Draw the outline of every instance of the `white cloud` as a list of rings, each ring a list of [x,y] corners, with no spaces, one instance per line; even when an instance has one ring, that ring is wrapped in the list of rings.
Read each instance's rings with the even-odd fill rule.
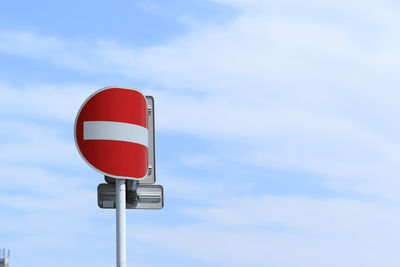
[[[183,133],[207,139],[224,148],[220,152],[234,160],[269,167],[316,173],[323,177],[322,183],[333,191],[367,195],[379,200],[329,199],[315,199],[304,197],[243,196],[243,185],[214,184],[211,188],[206,184],[181,178],[172,179],[165,183],[168,192],[177,198],[208,204],[208,208],[191,207],[183,210],[184,214],[199,219],[198,224],[175,227],[142,227],[135,225],[131,236],[167,249],[219,264],[249,266],[398,266],[400,261],[395,250],[399,239],[397,227],[399,221],[397,204],[400,200],[398,195],[399,143],[400,130],[397,121],[400,114],[397,70],[400,62],[398,30],[398,5],[388,1],[347,2],[343,1],[304,1],[290,8],[294,1],[252,1],[221,1],[245,9],[238,17],[225,24],[200,28],[167,44],[137,50],[109,41],[69,41],[27,33],[0,33],[0,52],[36,59],[80,71],[115,74],[146,81],[154,88],[161,87],[167,90],[149,90],[156,97],[158,126],[160,130]],[[70,124],[80,104],[93,88],[57,89],[53,86],[31,87],[21,91],[2,85],[1,114],[21,116],[28,112],[34,117]],[[40,162],[34,155],[51,158],[60,154],[72,159],[71,143],[63,139],[53,128],[39,129],[32,123],[3,121],[2,135],[10,129],[19,133],[18,142],[0,146],[1,151],[19,151],[0,158],[16,162],[24,161],[23,147],[29,146],[26,162]],[[2,199],[9,208],[20,209],[26,201],[32,205],[42,205],[42,200],[15,197]],[[194,157],[189,155],[183,161],[192,166],[214,159],[196,152]],[[41,150],[43,136],[56,147]],[[24,108],[24,96],[35,100]],[[31,190],[36,187],[24,183],[19,184]],[[42,208],[55,209],[50,202]],[[66,101],[59,104],[60,93]],[[43,181],[53,184],[51,179]]]
[[[204,260],[229,266],[305,266],[309,267],[326,266],[396,266],[400,263],[400,259],[395,248],[398,240],[397,227],[399,220],[398,209],[384,204],[346,199],[312,199],[300,197],[243,196],[224,199],[216,207],[204,208],[192,208],[185,211],[191,215],[198,217],[201,221],[196,224],[174,227],[140,226],[132,224],[131,238],[143,240],[177,255],[182,254],[189,255]]]
[[[0,198],[0,226],[3,244],[12,249],[12,263],[16,266],[26,266],[33,263],[51,267],[60,258],[66,258],[60,266],[68,266],[67,264],[83,267],[89,258],[95,257],[94,262],[98,260],[107,263],[113,256],[107,257],[104,251],[108,251],[106,244],[112,240],[112,231],[97,222],[101,220],[106,221],[107,219],[99,215],[96,203],[96,181],[90,177],[85,177],[62,175],[51,172],[43,168],[29,166],[20,164],[12,165],[3,162],[0,167],[2,173]],[[82,243],[91,244],[89,249],[78,245]],[[71,260],[65,254],[74,255]],[[100,261],[97,266],[103,266]]]
[[[93,51],[86,43],[78,40],[66,43],[64,41],[52,36],[46,37],[27,32],[9,32],[3,31],[0,35],[0,51],[8,54],[41,60],[60,66],[65,66],[82,71],[92,71],[96,70],[95,66],[100,63],[99,61],[94,59],[97,57],[97,50]],[[86,57],[80,57],[83,52]],[[101,47],[101,41],[97,44]],[[92,63],[96,61],[96,65]]]
[[[3,141],[0,145],[0,158],[3,163],[44,164],[57,164],[65,166],[71,165],[78,166],[81,162],[79,154],[75,149],[73,128],[76,114],[84,100],[94,91],[98,89],[98,86],[85,84],[67,86],[47,85],[31,85],[20,88],[13,87],[4,83],[0,85],[0,91],[2,96],[0,99],[0,122],[1,126],[0,131],[0,136]]]
[[[340,190],[372,195],[398,201],[396,189],[398,185],[397,173],[399,160],[398,148],[399,144],[399,129],[396,123],[400,110],[393,100],[398,98],[397,77],[392,71],[398,64],[398,53],[394,52],[398,41],[391,42],[397,30],[382,24],[371,18],[371,23],[375,23],[375,31],[368,33],[330,23],[277,15],[267,16],[246,13],[231,23],[215,28],[196,32],[167,46],[150,48],[137,59],[146,63],[143,68],[150,67],[146,73],[165,87],[171,87],[179,91],[195,90],[204,94],[200,97],[175,93],[156,93],[160,103],[160,128],[185,132],[217,141],[226,140],[233,144],[247,144],[247,149],[243,152],[243,145],[235,154],[236,159],[267,166],[288,168],[316,172],[327,178],[328,184]]]
[[[43,119],[55,121],[55,122],[70,123],[74,121],[76,114],[84,100],[94,91],[98,89],[98,85],[83,84],[67,85],[51,85],[45,84],[27,85],[21,88],[9,85],[4,83],[0,83],[0,92],[2,97],[0,99],[0,114],[7,116],[16,116],[31,119]]]
[[[270,14],[265,11],[255,13],[245,12],[231,22],[213,27],[208,26],[171,41],[166,45],[134,50],[109,41],[82,43],[79,50],[74,42],[64,42],[58,39],[29,34],[3,34],[3,38],[17,41],[21,46],[3,46],[0,50],[25,56],[31,56],[45,60],[64,53],[70,54],[88,63],[91,67],[79,67],[60,57],[57,64],[80,70],[117,73],[133,78],[149,81],[153,87],[170,88],[168,91],[152,90],[157,100],[158,127],[163,130],[183,132],[242,148],[230,155],[235,159],[265,166],[309,171],[324,175],[329,186],[342,190],[371,195],[398,201],[395,189],[398,183],[395,175],[399,161],[398,147],[400,130],[396,122],[400,111],[396,102],[400,92],[396,89],[397,76],[393,71],[400,60],[396,49],[399,40],[394,39],[396,28],[383,24],[374,16],[368,17],[374,31],[361,31],[356,27],[346,27],[342,24],[305,16],[287,16],[277,12]],[[31,42],[40,47],[37,53],[21,45],[20,38],[24,38],[27,45]],[[365,22],[354,14],[369,15],[363,9],[350,11],[354,15],[352,22]],[[328,7],[335,3],[315,1],[308,5],[316,8],[321,5]],[[341,2],[334,6],[344,12],[348,11]],[[68,116],[63,113],[57,116]]]
[[[335,21],[338,23],[344,22],[349,24],[349,20],[345,20],[348,18],[373,20],[375,22],[389,26],[389,23],[398,20],[397,11],[399,7],[397,2],[392,0],[385,0],[381,1],[371,0],[362,1],[358,0],[353,1],[339,0],[335,1],[331,0],[310,0],[306,1],[286,0],[212,0],[215,2],[224,4],[235,7],[242,11],[253,12],[286,14],[295,17],[303,17],[318,18],[322,20]],[[323,13],[324,14],[337,15],[341,17],[331,16],[318,16]],[[319,14],[315,12],[316,10]]]
[[[195,155],[191,155],[185,156],[181,159],[182,163],[190,167],[199,168],[208,168],[206,169],[221,167],[221,165],[220,160],[213,156],[208,154],[199,154]]]
[[[56,163],[62,166],[67,166],[71,165],[78,166],[79,155],[75,148],[73,136],[73,124],[66,124],[70,127],[45,126],[37,122],[35,123],[22,120],[17,120],[13,121],[0,119],[1,126],[0,135],[3,141],[0,145],[0,159],[2,163],[17,164],[15,163],[30,164],[45,164],[47,165]],[[67,129],[67,134],[64,130]]]

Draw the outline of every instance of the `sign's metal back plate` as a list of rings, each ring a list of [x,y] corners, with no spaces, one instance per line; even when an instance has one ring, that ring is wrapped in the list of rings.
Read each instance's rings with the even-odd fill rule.
[[[156,176],[155,155],[155,119],[154,98],[151,96],[146,96],[146,99],[148,107],[148,160],[149,170],[147,178],[144,179],[139,181],[139,184],[154,184],[156,180]]]

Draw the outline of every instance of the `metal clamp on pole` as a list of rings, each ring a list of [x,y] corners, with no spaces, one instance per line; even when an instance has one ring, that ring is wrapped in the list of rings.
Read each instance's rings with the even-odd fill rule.
[[[126,181],[126,209],[159,209],[163,208],[164,201],[163,200],[163,187],[160,185],[155,185],[141,184],[134,180]],[[111,209],[116,209],[116,179],[106,176],[105,179],[108,183],[107,184],[103,183],[99,185],[97,189],[98,195],[98,205],[100,208]]]
[[[138,201],[138,196],[137,191],[138,185],[138,181],[134,180],[127,180],[127,185],[126,198],[126,202],[129,203],[134,203]]]

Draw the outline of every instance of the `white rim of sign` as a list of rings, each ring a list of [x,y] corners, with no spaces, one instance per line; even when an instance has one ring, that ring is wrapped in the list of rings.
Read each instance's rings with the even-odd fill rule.
[[[113,88],[123,89],[135,91],[139,92],[144,98],[145,102],[147,103],[145,97],[141,91],[135,88],[126,87],[118,86],[107,86],[96,91],[89,96],[83,103],[79,109],[75,119],[74,128],[74,136],[75,144],[80,155],[82,157],[86,164],[87,164],[95,170],[106,176],[107,176],[118,179],[138,180],[142,180],[148,177],[148,171],[147,169],[146,175],[140,178],[129,177],[121,176],[117,176],[106,173],[98,169],[89,162],[88,161],[83,155],[79,147],[76,134],[76,130],[78,118],[83,108],[88,101],[97,94],[105,90]]]

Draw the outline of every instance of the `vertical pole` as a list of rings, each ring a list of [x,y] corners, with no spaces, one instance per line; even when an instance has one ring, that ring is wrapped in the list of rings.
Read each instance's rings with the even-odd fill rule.
[[[116,245],[117,263],[117,267],[126,267],[126,181],[123,179],[116,179]]]

